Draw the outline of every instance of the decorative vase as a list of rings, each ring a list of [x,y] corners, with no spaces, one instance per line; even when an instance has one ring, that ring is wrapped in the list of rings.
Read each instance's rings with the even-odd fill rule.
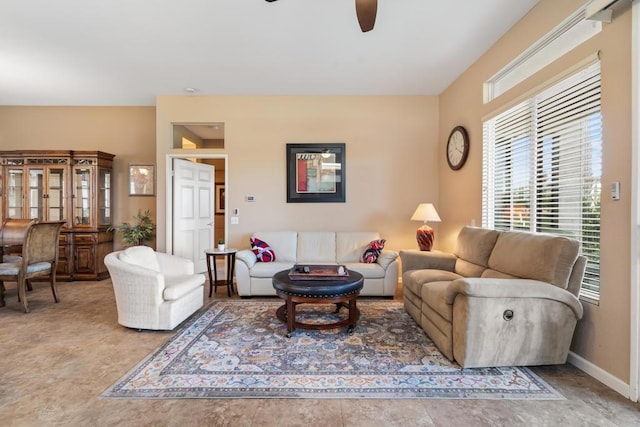
[[[225,250],[225,244],[218,244],[218,250],[223,251]]]
[[[421,251],[431,251],[433,246],[434,238],[434,230],[426,224],[418,228],[416,233],[416,237],[419,247]]]

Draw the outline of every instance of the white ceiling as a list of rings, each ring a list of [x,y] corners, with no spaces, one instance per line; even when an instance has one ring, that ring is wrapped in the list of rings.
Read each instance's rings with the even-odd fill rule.
[[[355,12],[355,0],[280,0],[273,3],[257,0],[1,0],[0,5],[0,105],[155,105],[155,95],[185,95],[184,88],[196,88],[199,95],[432,95],[439,94],[515,23],[536,4],[538,0],[379,0],[375,28],[366,34],[360,31]]]

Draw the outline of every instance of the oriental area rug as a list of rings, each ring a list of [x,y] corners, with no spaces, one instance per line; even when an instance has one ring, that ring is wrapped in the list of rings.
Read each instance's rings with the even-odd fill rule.
[[[504,399],[558,400],[565,398],[526,367],[464,369],[444,357],[399,302],[358,300],[360,319],[354,332],[348,335],[346,328],[322,330],[296,329],[290,338],[286,338],[286,326],[276,318],[275,311],[283,302],[275,301],[217,301],[193,317],[167,342],[147,357],[101,395],[107,398],[152,399],[201,398],[357,398]],[[333,304],[298,305],[297,321],[329,323],[336,320]]]

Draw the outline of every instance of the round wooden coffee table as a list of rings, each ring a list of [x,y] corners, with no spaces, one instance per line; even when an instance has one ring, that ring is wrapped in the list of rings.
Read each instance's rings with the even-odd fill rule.
[[[276,317],[287,325],[287,338],[291,337],[291,333],[297,328],[318,330],[335,328],[347,326],[349,334],[354,332],[360,313],[356,305],[356,300],[363,286],[364,280],[362,274],[348,269],[348,278],[333,278],[310,280],[292,280],[289,275],[290,270],[285,270],[277,273],[273,276],[272,282],[278,296],[286,301],[276,312]],[[336,305],[336,314],[343,307],[348,307],[348,317],[333,323],[311,324],[296,321],[296,305],[301,304],[315,304],[331,303]]]

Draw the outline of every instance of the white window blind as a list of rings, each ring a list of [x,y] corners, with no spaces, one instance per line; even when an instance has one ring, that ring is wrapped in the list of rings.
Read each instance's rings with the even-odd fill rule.
[[[581,294],[587,298],[598,299],[600,282],[600,220],[602,141],[602,126],[600,92],[600,65],[599,61],[502,113],[484,122],[483,149],[483,227],[505,230],[520,230],[558,234],[581,241],[581,253],[588,258]]]

